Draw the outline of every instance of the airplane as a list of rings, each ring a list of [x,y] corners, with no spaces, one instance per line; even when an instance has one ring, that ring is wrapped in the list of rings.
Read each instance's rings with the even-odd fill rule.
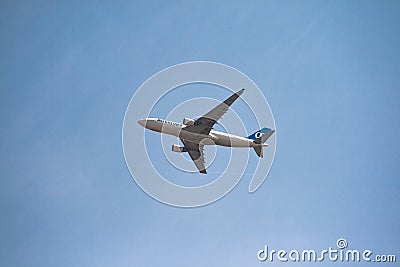
[[[183,118],[183,123],[179,123],[156,118],[147,118],[139,120],[138,123],[145,128],[153,131],[178,137],[182,142],[184,146],[180,146],[175,144],[172,145],[172,151],[182,153],[187,152],[193,161],[200,173],[207,174],[204,156],[204,145],[218,145],[228,147],[252,147],[259,157],[263,158],[263,147],[266,146],[265,141],[276,131],[269,128],[263,128],[247,137],[243,137],[213,130],[214,125],[228,110],[231,105],[238,99],[245,89],[242,89],[235,93],[203,116],[195,120],[188,118]]]

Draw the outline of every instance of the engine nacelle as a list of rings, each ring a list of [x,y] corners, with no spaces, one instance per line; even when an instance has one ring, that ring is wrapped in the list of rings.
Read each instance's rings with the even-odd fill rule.
[[[196,122],[192,119],[188,118],[184,118],[183,120],[183,124],[189,126],[194,125],[194,122]]]
[[[172,147],[172,151],[175,152],[185,152],[185,147],[183,146],[181,146],[173,144]]]

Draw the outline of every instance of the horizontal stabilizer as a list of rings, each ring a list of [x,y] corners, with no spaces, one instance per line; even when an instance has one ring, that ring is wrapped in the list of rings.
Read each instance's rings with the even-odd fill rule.
[[[270,138],[270,137],[275,131],[268,128],[264,128],[260,130],[253,134],[248,137],[249,139],[253,139],[254,144],[256,144],[253,148],[258,156],[262,158],[263,156],[263,146],[267,146],[263,144]]]
[[[262,150],[263,146],[262,145],[258,145],[258,146],[253,147],[257,155],[261,158],[263,158],[263,148]]]

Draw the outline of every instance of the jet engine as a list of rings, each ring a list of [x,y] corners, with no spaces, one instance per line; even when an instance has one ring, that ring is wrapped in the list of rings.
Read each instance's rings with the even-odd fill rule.
[[[183,120],[183,124],[189,126],[194,125],[194,122],[196,122],[192,119],[188,118],[184,118]]]
[[[183,152],[187,152],[188,150],[186,147],[173,144],[172,147],[172,151],[175,152],[181,152],[179,153]]]

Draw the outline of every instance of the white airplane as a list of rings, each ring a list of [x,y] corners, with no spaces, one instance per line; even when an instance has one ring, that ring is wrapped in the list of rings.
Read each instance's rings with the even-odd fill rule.
[[[244,88],[230,96],[230,97],[200,118],[195,120],[187,118],[183,118],[183,123],[179,123],[156,118],[148,118],[139,120],[138,123],[142,126],[150,130],[165,134],[173,135],[181,139],[184,146],[172,145],[172,151],[177,152],[188,152],[199,172],[203,174],[207,173],[205,166],[204,153],[204,145],[217,145],[229,147],[252,147],[259,157],[263,157],[263,152],[262,148],[268,145],[264,142],[276,131],[268,128],[263,128],[247,137],[243,137],[226,133],[213,130],[214,125],[228,110],[233,103],[244,91]]]

